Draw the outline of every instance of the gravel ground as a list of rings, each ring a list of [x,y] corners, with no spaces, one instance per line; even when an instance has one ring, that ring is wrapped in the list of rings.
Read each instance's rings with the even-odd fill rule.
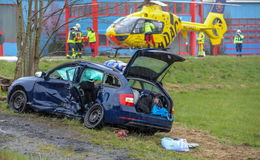
[[[134,159],[129,157],[128,156],[128,151],[99,145],[95,145],[88,141],[84,140],[80,140],[80,134],[75,131],[68,130],[64,127],[55,127],[48,125],[47,121],[38,122],[30,120],[30,118],[22,116],[10,115],[4,114],[0,112],[0,149],[7,149],[34,156],[39,157],[44,157],[57,160],[62,160],[67,159],[72,160],[77,159],[92,159],[109,160]]]

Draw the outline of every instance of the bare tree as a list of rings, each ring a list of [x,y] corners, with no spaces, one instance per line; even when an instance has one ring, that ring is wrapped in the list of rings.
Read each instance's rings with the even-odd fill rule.
[[[43,1],[45,0],[28,0],[28,5],[24,6],[23,4],[23,0],[16,0],[18,17],[17,18],[17,39],[18,59],[16,63],[15,74],[15,79],[20,78],[18,77],[33,75],[38,68],[39,62],[43,52],[52,38],[59,29],[71,22],[67,22],[60,25],[60,21],[62,18],[62,16],[66,7],[69,7],[69,5],[65,3],[64,5],[56,10],[52,10],[52,12],[47,12],[50,7],[56,0]],[[52,31],[48,31],[48,38],[44,43],[42,47],[40,47],[40,43],[42,39],[42,33],[44,26],[43,24],[53,17],[57,20],[52,24]],[[73,6],[73,2],[69,4]]]
[[[59,30],[70,23],[74,22],[80,19],[82,20],[89,18],[84,14],[66,22],[64,22],[64,15],[65,9],[72,6],[76,4],[82,0],[70,0],[69,3],[64,3],[64,5],[60,7],[54,7],[51,5],[55,5],[55,0],[47,0],[49,1],[41,0],[28,0],[27,7],[24,7],[23,0],[15,0],[17,5],[17,39],[18,59],[16,63],[15,74],[15,79],[20,77],[33,75],[38,69],[39,62],[45,49],[47,48],[49,43]],[[42,34],[43,30],[46,23],[51,23],[49,27],[52,29],[46,31],[47,37],[43,43]],[[98,5],[94,4],[89,3],[83,5]],[[40,47],[40,42],[43,44]]]
[[[23,1],[21,0],[16,0],[17,6],[18,18],[17,37],[18,59],[16,64],[15,75],[15,79],[24,76],[32,75],[38,67],[39,62],[40,58],[40,44],[41,34],[42,30],[43,16],[46,11],[46,7],[44,10],[44,0],[28,0],[28,7],[25,9],[23,5]],[[25,25],[25,22],[24,16],[26,16],[26,23]],[[48,2],[52,4],[52,1]]]

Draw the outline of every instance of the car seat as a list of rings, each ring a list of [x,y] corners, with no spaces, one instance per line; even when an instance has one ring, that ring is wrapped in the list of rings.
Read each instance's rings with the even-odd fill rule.
[[[96,97],[96,94],[94,82],[86,81],[84,81],[80,83],[80,87],[83,89],[84,93],[83,103],[85,104],[95,101]]]
[[[111,76],[107,76],[107,78],[105,82],[106,84],[113,85],[113,77]]]
[[[136,107],[137,112],[147,113],[147,114],[151,113],[151,110],[153,102],[153,97],[151,93],[147,92],[142,92],[141,96],[140,97],[137,102]]]

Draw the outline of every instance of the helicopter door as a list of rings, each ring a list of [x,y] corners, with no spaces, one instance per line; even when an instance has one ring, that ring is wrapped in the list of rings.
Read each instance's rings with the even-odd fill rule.
[[[134,28],[132,32],[134,34],[143,34],[144,32],[144,27],[145,19],[139,19],[138,22],[137,20]],[[153,34],[161,34],[163,30],[164,24],[163,22],[154,20],[150,20],[153,24],[154,25],[154,29]]]
[[[135,26],[132,32],[134,33],[132,34],[140,34],[144,33],[144,24],[145,20],[143,19],[141,19],[137,21]]]
[[[144,32],[144,27],[145,19],[139,19],[138,22],[137,20],[134,28],[132,32],[134,34],[143,34]],[[153,24],[155,27],[153,31],[153,34],[161,34],[163,30],[164,24],[163,22],[155,20],[150,20]]]

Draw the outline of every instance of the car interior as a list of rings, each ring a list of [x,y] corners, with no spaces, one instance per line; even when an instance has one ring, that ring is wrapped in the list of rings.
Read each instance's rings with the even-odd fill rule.
[[[95,101],[97,97],[99,91],[102,85],[106,86],[107,87],[116,88],[120,87],[120,82],[117,77],[111,74],[104,74],[103,72],[89,68],[84,71],[79,84],[81,92],[82,92],[81,97],[83,105],[91,103]]]
[[[157,99],[158,99],[159,102],[156,103],[158,106],[162,108],[163,107],[168,110],[169,110],[169,103],[161,91],[154,85],[147,82],[135,79],[128,79],[134,95],[134,102],[136,109],[137,112],[145,113],[146,114],[150,114],[155,103],[154,100]]]

